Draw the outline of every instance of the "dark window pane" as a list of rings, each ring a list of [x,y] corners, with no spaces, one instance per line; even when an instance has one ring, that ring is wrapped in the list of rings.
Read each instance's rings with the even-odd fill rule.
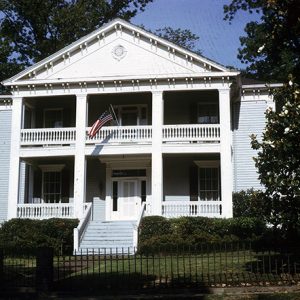
[[[117,211],[118,209],[118,182],[114,181],[113,184],[113,211]]]

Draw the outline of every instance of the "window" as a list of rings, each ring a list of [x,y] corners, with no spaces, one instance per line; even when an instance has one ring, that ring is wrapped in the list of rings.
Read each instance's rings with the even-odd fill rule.
[[[218,124],[219,122],[219,113],[218,102],[217,104],[214,100],[210,103],[206,102],[202,102],[198,103],[198,117],[197,122],[200,124]]]
[[[141,200],[142,204],[144,202],[146,202],[146,182],[147,181],[143,180],[141,182]]]
[[[118,211],[118,181],[113,181],[113,211]]]
[[[219,201],[221,197],[220,192],[220,173],[219,162],[217,161],[196,161],[195,163],[197,164],[199,169],[198,168],[199,196],[199,200],[202,201]]]
[[[147,124],[147,106],[145,105],[120,105],[114,107],[115,112],[118,119],[119,124],[123,126],[148,125]]]
[[[44,202],[49,203],[59,203],[61,200],[61,172],[44,172],[43,175],[43,198]]]
[[[61,109],[45,109],[44,112],[44,128],[62,128],[63,126],[63,110]]]
[[[218,201],[220,197],[219,180],[219,168],[215,167],[209,167],[205,168],[199,168],[199,192],[200,200],[203,201]]]
[[[122,170],[113,170],[112,173],[112,177],[145,177],[146,175],[146,170],[144,169],[126,169]]]
[[[62,199],[62,171],[65,166],[64,164],[60,164],[56,165],[39,165],[39,167],[42,171],[42,198],[44,202],[49,203],[60,203]]]

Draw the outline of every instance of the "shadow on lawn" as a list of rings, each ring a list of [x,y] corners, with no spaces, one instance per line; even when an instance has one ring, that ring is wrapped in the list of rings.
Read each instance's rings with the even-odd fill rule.
[[[197,293],[210,294],[210,289],[199,282],[197,283],[191,281],[187,278],[160,278],[150,275],[147,276],[140,273],[121,274],[119,273],[110,273],[108,274],[104,274],[94,275],[96,274],[74,276],[56,281],[53,286],[54,291],[59,292],[64,292],[79,295],[91,295],[114,294],[141,293],[145,294],[158,292],[161,293],[171,293],[178,289],[182,290],[186,289],[191,290],[197,290]]]

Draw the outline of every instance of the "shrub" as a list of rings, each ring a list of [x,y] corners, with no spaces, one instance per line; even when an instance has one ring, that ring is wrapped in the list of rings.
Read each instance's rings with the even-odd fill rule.
[[[21,219],[13,219],[3,223],[3,224],[0,230],[0,247],[13,249],[17,249],[21,251],[27,251],[32,250],[38,247],[52,247],[55,253],[72,253],[73,245],[73,230],[78,224],[78,220],[74,219],[51,219],[43,220]]]
[[[141,223],[140,226],[140,239],[145,240],[148,238],[155,236],[158,236],[172,234],[171,222],[167,219],[161,216],[149,216],[144,218],[143,218]]]
[[[227,242],[246,241],[256,241],[266,233],[266,227],[264,223],[261,219],[245,217],[226,219],[199,217],[184,217],[172,219],[168,219],[154,216],[156,217],[147,217],[142,220],[142,225],[140,229],[139,244],[139,251],[143,253],[151,253],[164,252],[173,249],[188,249],[202,246],[202,244]]]

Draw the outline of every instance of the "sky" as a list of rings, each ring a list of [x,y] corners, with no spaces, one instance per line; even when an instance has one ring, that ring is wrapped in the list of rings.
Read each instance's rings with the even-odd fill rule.
[[[229,0],[154,0],[153,3],[148,4],[144,12],[140,13],[131,20],[131,23],[138,25],[144,25],[145,29],[149,29],[153,30],[167,26],[175,28],[189,29],[194,33],[200,37],[196,45],[202,52],[204,56],[222,64],[226,66],[232,66],[239,69],[247,67],[239,61],[237,56],[240,45],[239,37],[245,35],[244,29],[247,22],[258,19],[258,15],[251,15],[246,12],[239,12],[230,25],[228,21],[224,21],[223,5],[232,2]]]

